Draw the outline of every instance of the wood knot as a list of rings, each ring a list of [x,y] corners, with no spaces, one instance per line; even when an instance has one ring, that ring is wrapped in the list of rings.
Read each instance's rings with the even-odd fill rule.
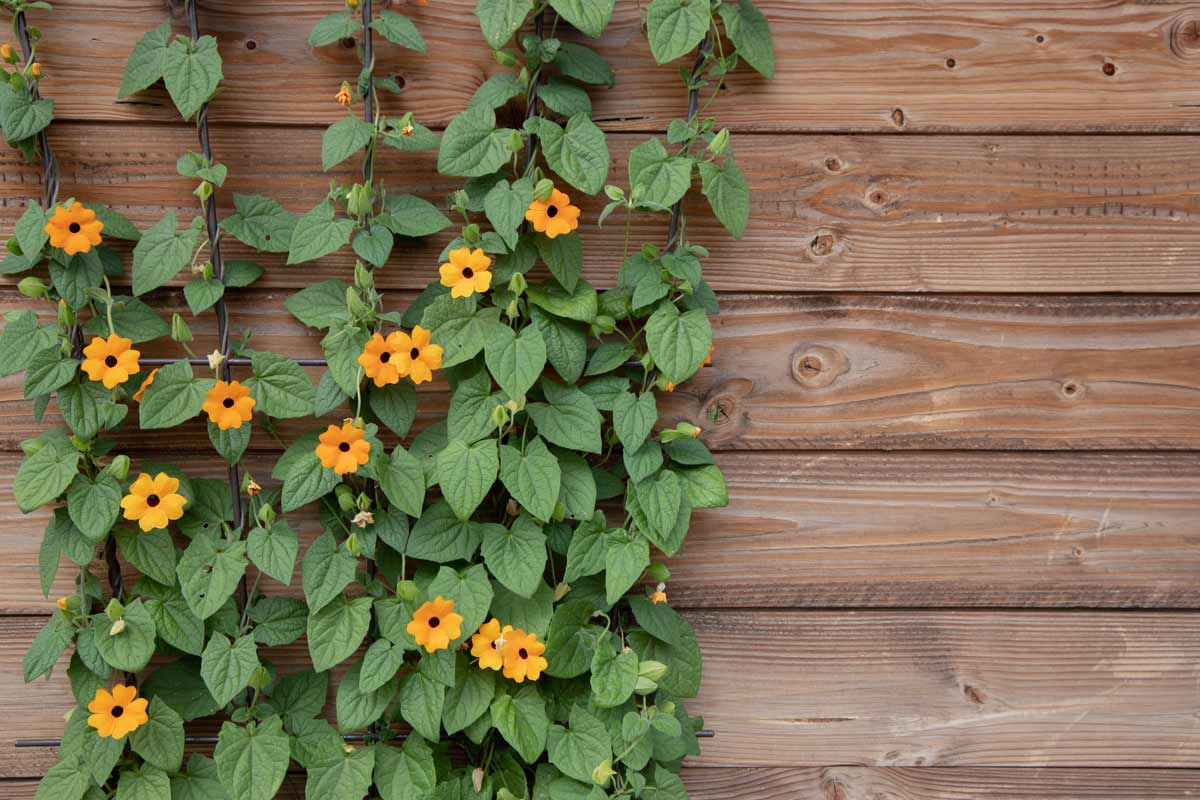
[[[1084,388],[1081,382],[1074,379],[1067,379],[1062,382],[1060,389],[1061,395],[1066,399],[1074,401],[1080,399],[1084,393]]]
[[[714,442],[723,437],[737,436],[739,417],[739,401],[753,390],[753,381],[737,378],[725,382],[717,387],[709,394],[700,410],[700,417],[708,422],[713,427],[706,432],[712,436]]]
[[[820,232],[811,240],[809,250],[812,255],[819,258],[827,257],[833,253],[837,243],[836,237],[831,232]]]
[[[983,705],[986,701],[986,696],[976,687],[968,684],[963,687],[964,696],[972,703],[978,705]]]
[[[1104,75],[1111,77],[1117,73],[1117,68],[1115,64],[1109,61],[1105,61],[1101,68]]]
[[[847,800],[848,795],[843,785],[835,779],[826,779],[822,781],[821,790],[823,796],[823,800]]]
[[[793,354],[791,368],[792,375],[798,384],[807,388],[814,389],[827,387],[848,370],[847,359],[839,350],[819,345],[809,345],[799,349]]]
[[[1181,16],[1170,24],[1169,33],[1169,48],[1175,56],[1186,59],[1193,59],[1200,58],[1200,17]]]
[[[903,110],[899,108],[894,108],[890,116],[895,127],[902,130],[906,124],[906,119]]]
[[[832,173],[838,173],[843,167],[843,162],[836,156],[831,156],[826,159],[824,163],[826,170]]]
[[[867,203],[870,207],[878,209],[888,204],[889,198],[883,190],[877,187],[873,187],[868,190],[866,198]]]

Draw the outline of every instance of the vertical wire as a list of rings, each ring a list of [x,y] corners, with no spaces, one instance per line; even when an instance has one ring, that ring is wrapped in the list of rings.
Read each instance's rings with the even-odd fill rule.
[[[687,121],[689,126],[695,121],[699,108],[699,86],[696,85],[712,45],[712,34],[711,28],[698,47],[690,78]],[[677,243],[680,233],[682,199],[672,205],[668,229],[668,235],[665,252],[670,252]]]

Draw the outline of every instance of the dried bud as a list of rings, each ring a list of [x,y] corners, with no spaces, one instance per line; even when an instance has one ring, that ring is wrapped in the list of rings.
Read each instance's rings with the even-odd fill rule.
[[[114,637],[119,635],[126,629],[126,623],[124,619],[118,619],[113,622],[110,628],[109,635]]]
[[[352,523],[360,528],[364,528],[375,522],[372,512],[364,510],[358,512],[352,520]]]
[[[555,587],[553,601],[557,602],[567,595],[573,588],[566,582],[561,582]]]
[[[479,767],[475,767],[471,773],[472,784],[475,792],[477,793],[481,792],[484,778],[484,773],[483,769]]]
[[[247,494],[252,497],[256,496],[262,492],[262,487],[251,478],[247,481],[246,490]]]

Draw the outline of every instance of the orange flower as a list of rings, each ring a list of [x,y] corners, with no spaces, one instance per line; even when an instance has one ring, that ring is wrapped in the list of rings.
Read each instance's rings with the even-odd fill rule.
[[[665,390],[668,392],[674,392],[676,388],[676,384],[670,381],[666,381]]]
[[[183,514],[183,507],[187,501],[178,491],[180,484],[179,480],[161,472],[152,477],[147,473],[141,473],[130,487],[129,492],[120,502],[126,520],[136,520],[144,533],[156,529],[166,529],[170,521],[180,519]]]
[[[392,333],[386,339],[377,331],[366,344],[363,353],[359,355],[357,361],[363,368],[366,376],[372,379],[377,387],[398,383],[400,379],[408,374],[407,366],[401,367],[401,361],[397,356],[411,347],[405,335],[398,331]]]
[[[650,598],[653,604],[663,603],[667,602],[666,584],[661,582],[657,584],[655,591],[651,594]]]
[[[67,255],[90,252],[92,245],[100,245],[103,223],[96,219],[95,212],[76,201],[69,210],[60,205],[55,208],[53,215],[43,228],[49,236],[51,246],[63,248]]]
[[[13,60],[14,52],[11,45],[7,43],[0,44],[0,59],[2,59],[6,62]]]
[[[96,729],[99,737],[121,739],[148,721],[147,707],[149,702],[144,698],[137,697],[137,688],[117,683],[113,688],[111,693],[102,688],[98,688],[94,698],[87,707],[91,714],[88,718],[88,725]]]
[[[352,97],[350,88],[348,82],[343,82],[341,87],[335,97],[336,101],[343,106],[349,106],[352,101]]]
[[[535,682],[547,666],[547,661],[542,655],[545,650],[545,645],[537,641],[537,634],[527,633],[521,629],[515,629],[509,635],[502,651],[504,660],[503,673],[505,677],[521,684],[526,678]]]
[[[68,599],[65,595],[56,599],[56,604],[57,608],[61,611],[66,611],[68,608]]]
[[[140,351],[131,349],[132,341],[113,333],[108,338],[94,337],[91,342],[83,351],[85,358],[82,364],[82,369],[92,381],[102,382],[105,387],[109,389],[127,381],[130,376],[140,371],[139,363]]]
[[[133,396],[133,401],[140,403],[142,400],[147,388],[151,386],[159,368],[154,368],[142,383]]]
[[[549,238],[553,239],[559,235],[569,233],[577,228],[580,209],[570,204],[569,196],[554,188],[548,200],[534,200],[527,209],[525,219],[533,224],[535,231],[543,233]]]
[[[39,62],[33,62],[30,67],[30,72],[33,78],[37,79],[41,77],[41,67]]]
[[[461,634],[462,616],[453,612],[455,602],[438,595],[435,600],[426,602],[414,612],[413,618],[406,627],[407,632],[412,635],[419,646],[423,646],[430,653],[447,648],[450,642]]]
[[[708,366],[712,364],[712,360],[715,349],[715,344],[711,345],[701,366]]]
[[[209,391],[201,409],[208,414],[210,419],[221,430],[238,429],[245,422],[249,422],[252,417],[252,410],[256,403],[255,399],[250,397],[250,388],[241,384],[237,380],[227,383],[219,379]]]
[[[502,650],[506,643],[505,637],[514,629],[507,625],[502,628],[500,622],[496,617],[480,626],[478,633],[471,635],[471,654],[479,659],[478,664],[480,668],[496,670],[500,670],[503,665]]]
[[[398,352],[397,359],[400,373],[408,376],[416,385],[432,380],[432,371],[442,367],[443,347],[430,343],[430,332],[417,324],[410,335],[398,332],[389,337],[390,342],[395,336]]]
[[[441,285],[451,287],[451,297],[471,297],[476,292],[486,292],[490,286],[492,275],[490,271],[491,260],[482,249],[471,249],[467,247],[461,247],[450,252],[449,261],[440,266]]]
[[[339,475],[356,472],[359,466],[366,464],[369,460],[370,444],[365,438],[364,430],[349,423],[345,423],[339,427],[331,424],[318,438],[320,443],[315,451],[324,468],[331,468]]]

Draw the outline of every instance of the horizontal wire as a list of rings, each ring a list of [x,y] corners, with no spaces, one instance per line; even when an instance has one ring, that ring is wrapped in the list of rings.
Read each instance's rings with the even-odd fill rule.
[[[27,738],[15,740],[14,747],[21,748],[57,747],[62,745],[62,739],[44,738]],[[184,744],[189,745],[215,745],[220,741],[218,736],[190,736],[184,738]],[[360,742],[380,737],[373,737],[367,734],[345,734],[340,737],[346,742]],[[714,738],[716,734],[715,730],[703,729],[696,733],[697,738]]]

